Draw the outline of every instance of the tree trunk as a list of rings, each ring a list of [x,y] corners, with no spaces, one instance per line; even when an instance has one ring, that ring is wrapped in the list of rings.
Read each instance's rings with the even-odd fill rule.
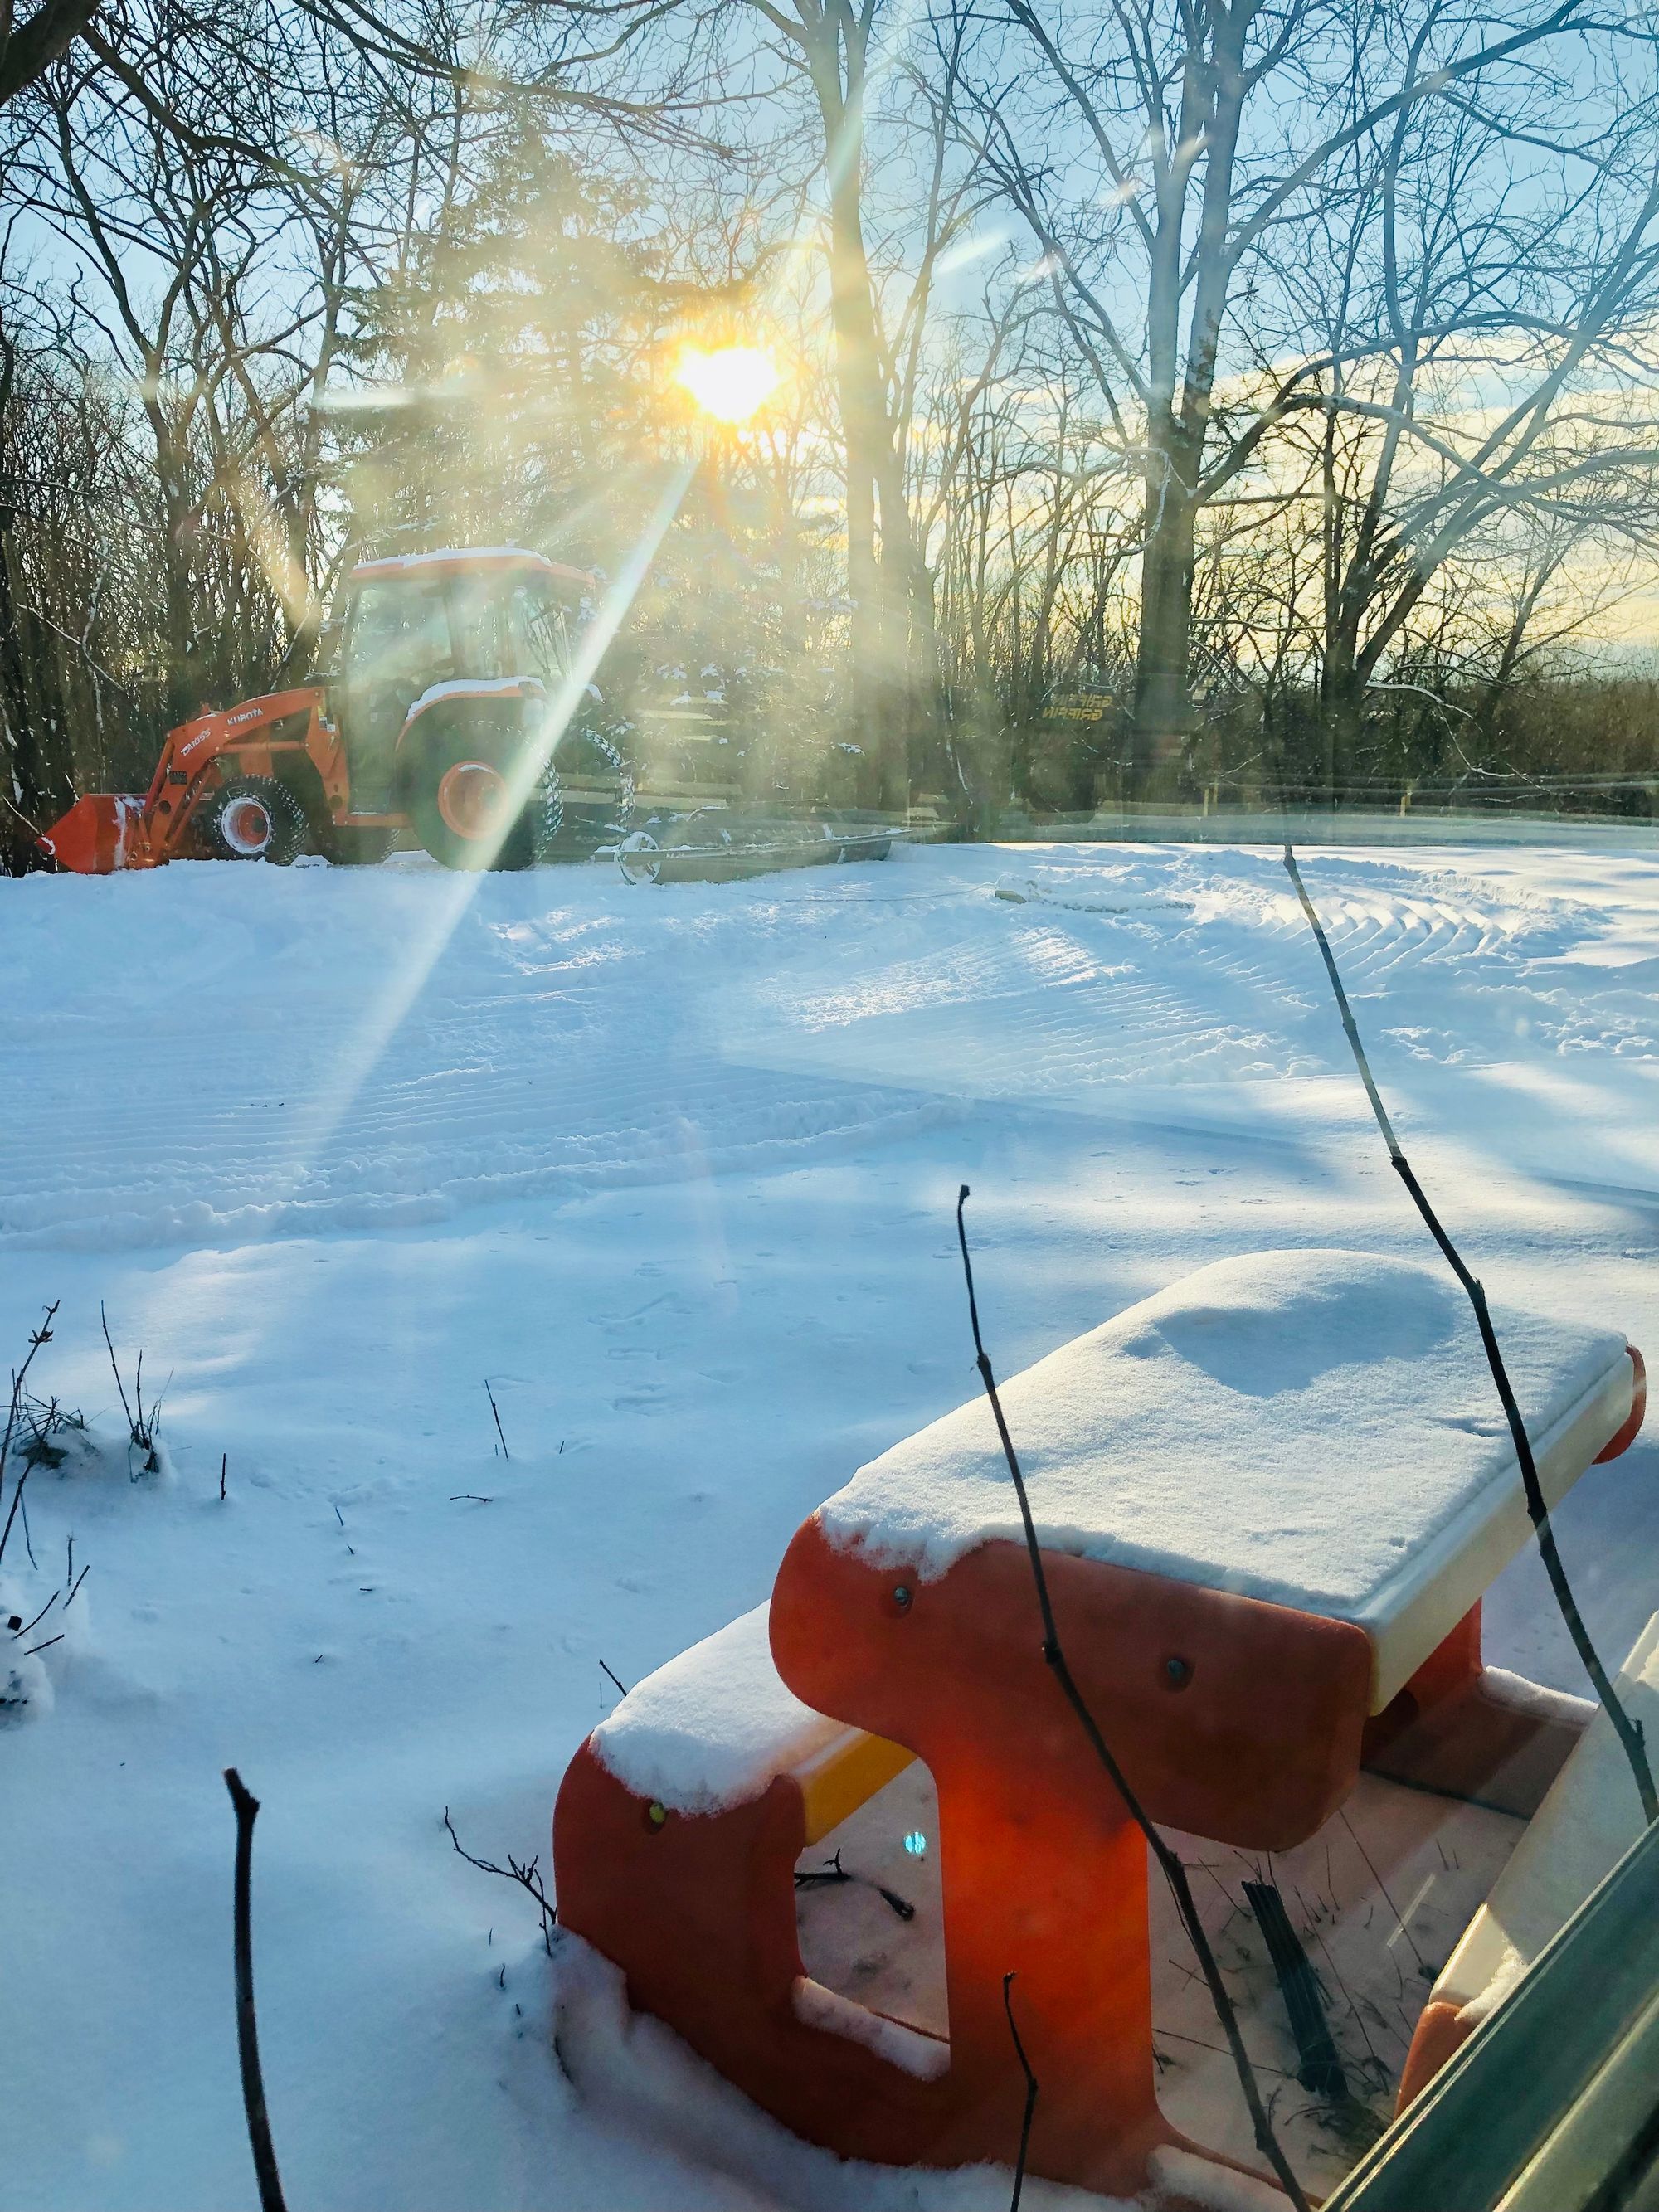
[[[1142,607],[1130,760],[1125,776],[1126,796],[1169,795],[1193,722],[1189,667],[1196,520],[1220,339],[1235,265],[1230,239],[1235,156],[1248,82],[1243,66],[1243,42],[1256,10],[1254,0],[1212,14],[1208,52],[1195,40],[1184,65],[1179,132],[1159,170],[1155,237],[1148,276],[1149,447],[1142,574]],[[1184,216],[1195,165],[1188,154],[1202,143],[1203,173],[1197,235],[1188,251]],[[1190,275],[1192,307],[1177,398],[1177,363],[1182,358],[1180,318]]]
[[[836,336],[838,392],[846,463],[848,595],[854,605],[850,619],[851,677],[858,740],[869,764],[872,800],[884,807],[902,805],[905,781],[902,715],[903,667],[877,547],[877,486],[879,441],[884,434],[872,305],[856,181],[840,184],[831,198],[832,321]]]
[[[1360,665],[1358,635],[1359,611],[1339,598],[1334,627],[1327,631],[1319,688],[1320,708],[1326,756],[1327,799],[1334,807],[1338,793],[1355,775],[1362,744],[1367,672]]]
[[[881,383],[870,273],[862,227],[862,56],[849,52],[844,87],[838,43],[830,32],[828,49],[813,52],[809,67],[823,121],[830,179],[830,299],[846,471],[851,681],[857,739],[866,757],[865,798],[886,810],[901,811],[908,802],[905,657],[888,602],[884,567],[900,568],[909,535],[884,508],[883,519],[894,560],[886,563],[877,555],[877,484],[891,489],[896,469]]]
[[[1193,723],[1188,675],[1192,598],[1194,572],[1194,508],[1188,487],[1178,479],[1174,456],[1148,483],[1133,710],[1124,781],[1125,797],[1142,799],[1160,792],[1170,781]]]

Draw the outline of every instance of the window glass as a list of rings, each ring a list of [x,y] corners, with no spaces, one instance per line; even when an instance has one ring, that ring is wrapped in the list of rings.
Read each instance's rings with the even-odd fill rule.
[[[0,278],[0,2212],[204,2212],[277,2197],[240,2144],[229,2002],[235,1836],[222,1760],[264,1801],[240,1966],[256,1955],[275,2146],[296,2209],[665,2209],[1327,2212],[1403,2102],[1408,2134],[1516,2005],[1490,2116],[1459,2091],[1455,2187],[1397,2186],[1404,2212],[1642,2212],[1601,2182],[1509,2179],[1526,2106],[1566,2168],[1615,2144],[1621,2021],[1653,2029],[1641,2098],[1659,2202],[1659,0],[1052,0],[1049,5],[468,2],[465,54],[560,99],[483,98],[470,71],[342,67],[307,0],[185,15],[137,0],[140,75],[96,52],[4,108],[17,244]],[[1542,2006],[1532,1973],[1652,1814],[1650,1902]],[[181,137],[144,124],[239,87],[207,191]],[[394,62],[428,12],[349,0],[356,50]]]
[[[537,674],[551,682],[563,677],[568,664],[568,641],[562,610],[544,577],[533,576],[514,584],[507,606],[518,667],[522,672]]]
[[[487,567],[459,574],[451,586],[451,607],[462,656],[459,673],[488,680],[513,673],[513,659],[508,647],[500,574]]]
[[[407,581],[370,583],[360,592],[351,621],[348,652],[350,673],[384,679],[449,670],[453,657],[449,623],[441,587],[436,584],[411,586]]]

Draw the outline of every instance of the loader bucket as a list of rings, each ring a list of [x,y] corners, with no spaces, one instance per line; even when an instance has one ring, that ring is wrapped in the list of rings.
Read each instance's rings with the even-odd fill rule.
[[[143,824],[143,802],[136,797],[95,794],[82,797],[39,842],[40,848],[64,869],[82,873],[106,873],[127,867],[152,866],[149,841]]]

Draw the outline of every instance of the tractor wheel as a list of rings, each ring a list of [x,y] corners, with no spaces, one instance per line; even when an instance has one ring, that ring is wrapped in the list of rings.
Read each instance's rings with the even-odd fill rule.
[[[418,773],[410,807],[416,831],[426,851],[446,866],[464,871],[526,868],[533,859],[533,826],[526,809],[509,817],[508,751],[499,740],[459,732],[441,738],[430,748]]]
[[[290,864],[306,847],[307,825],[302,805],[285,784],[273,777],[252,775],[235,778],[204,796],[196,807],[193,823],[211,857],[236,860],[267,860],[280,866]]]
[[[616,852],[629,837],[635,793],[632,772],[622,752],[608,737],[593,730],[573,731],[561,751],[557,764],[550,763],[542,779],[536,848],[537,861],[586,861],[599,852]]]
[[[663,849],[657,838],[644,830],[637,830],[626,836],[617,847],[616,856],[619,871],[625,883],[632,886],[642,884],[655,884],[659,880],[664,863]]]

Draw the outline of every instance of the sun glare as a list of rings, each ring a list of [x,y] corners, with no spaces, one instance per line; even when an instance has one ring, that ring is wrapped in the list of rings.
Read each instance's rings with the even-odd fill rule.
[[[777,389],[782,380],[781,373],[763,349],[733,343],[711,351],[690,347],[681,355],[674,372],[675,380],[706,413],[726,423],[735,425],[747,422]]]

